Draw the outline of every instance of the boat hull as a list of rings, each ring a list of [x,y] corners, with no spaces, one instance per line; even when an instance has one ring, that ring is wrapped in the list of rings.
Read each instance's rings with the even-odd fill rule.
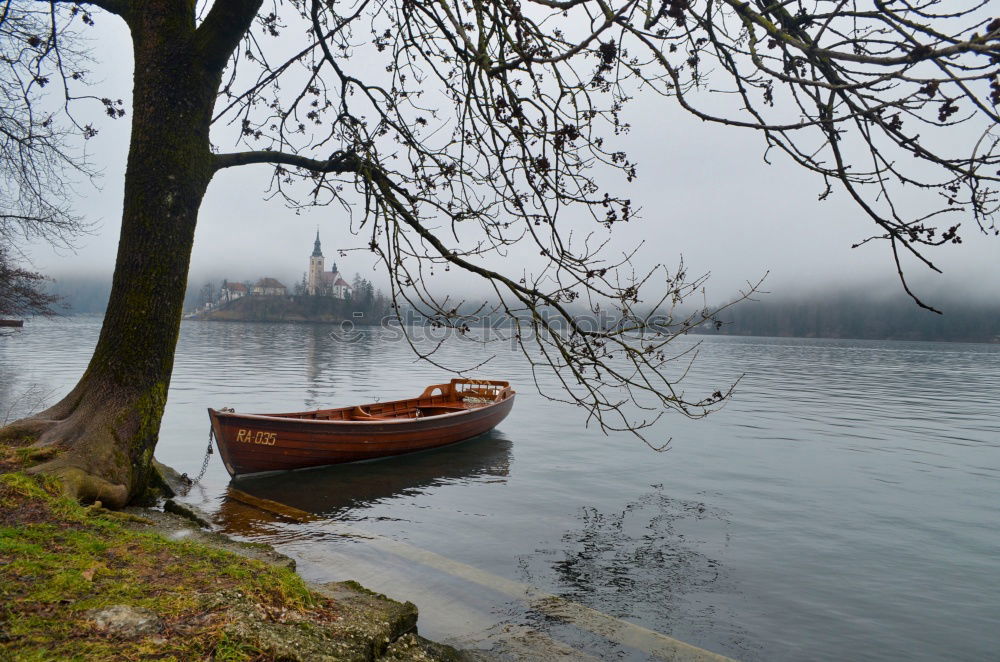
[[[209,410],[213,431],[224,463],[231,476],[288,470],[376,459],[437,448],[469,439],[489,431],[506,418],[513,406],[514,394],[510,393],[505,399],[466,410],[420,418],[407,418],[387,420],[315,420],[277,415],[258,415]]]

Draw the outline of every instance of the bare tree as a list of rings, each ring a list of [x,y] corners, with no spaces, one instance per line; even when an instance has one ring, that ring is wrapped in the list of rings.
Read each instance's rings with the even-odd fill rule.
[[[218,292],[215,287],[214,283],[210,281],[205,283],[199,291],[199,305],[202,307],[206,307],[216,303],[218,300]]]
[[[5,247],[0,246],[0,317],[32,315],[54,315],[58,297],[44,291],[43,286],[46,279],[41,274],[16,266]]]
[[[62,85],[62,77],[49,75],[49,69],[65,66],[70,79],[82,77],[86,73],[76,67],[86,59],[74,49],[75,40],[72,31],[64,35],[62,52],[57,51],[52,37],[50,8],[39,5],[33,7],[6,2],[0,9],[0,315],[53,315],[58,298],[45,292],[43,286],[45,279],[41,274],[18,265],[24,258],[17,247],[19,241],[42,239],[66,247],[74,235],[86,229],[82,220],[70,211],[68,196],[74,176],[90,177],[92,173],[85,159],[68,147],[71,133],[57,114],[59,103],[52,107],[52,99],[43,99],[43,90],[51,83]]]
[[[53,31],[51,8],[41,3],[22,3],[4,2],[0,8],[0,241],[11,243],[18,239],[42,238],[65,245],[73,235],[84,229],[81,219],[72,213],[68,199],[75,176],[89,177],[93,174],[81,154],[67,148],[73,131],[65,126],[72,116],[59,112],[71,98],[67,86],[68,82],[83,80],[87,72],[80,67],[87,59],[77,51],[74,31],[64,29],[58,34]],[[77,126],[86,136],[96,134],[92,126]],[[62,93],[42,96],[53,87],[62,88]]]
[[[622,111],[635,96],[661,95],[702,120],[759,131],[769,149],[816,173],[827,190],[842,187],[874,224],[873,239],[886,240],[904,288],[906,255],[933,269],[928,250],[959,239],[959,222],[968,219],[994,233],[1000,23],[980,4],[826,0],[773,2],[729,0],[482,0],[426,2],[407,0],[178,2],[174,0],[94,0],[74,4],[51,0],[51,34],[59,36],[93,5],[122,18],[131,31],[135,65],[132,128],[121,237],[112,295],[94,358],[76,388],[48,411],[6,427],[0,436],[63,445],[65,452],[39,469],[59,474],[79,496],[120,505],[144,492],[167,392],[198,208],[214,172],[250,164],[273,165],[272,191],[294,205],[344,205],[391,277],[393,297],[462,332],[468,327],[468,306],[430,291],[427,277],[435,270],[462,269],[488,282],[533,365],[555,371],[566,391],[551,395],[585,407],[603,428],[641,431],[666,410],[698,417],[727,396],[727,389],[689,398],[668,374],[670,341],[712,316],[670,314],[702,284],[679,267],[635,272],[629,254],[616,256],[608,250],[607,233],[636,214],[623,189],[640,171],[616,141],[628,127]],[[534,244],[540,263],[492,269],[518,243]],[[609,324],[585,325],[574,306],[611,311]],[[593,226],[575,235],[566,229],[567,214]]]

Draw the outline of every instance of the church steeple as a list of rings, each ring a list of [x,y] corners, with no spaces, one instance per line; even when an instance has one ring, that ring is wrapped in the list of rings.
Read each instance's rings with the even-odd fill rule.
[[[323,288],[323,273],[325,260],[323,255],[321,249],[318,227],[314,245],[314,249],[309,259],[309,268],[307,286],[307,293],[310,295],[322,294]]]
[[[311,257],[322,257],[323,255],[321,250],[321,246],[318,228],[317,229],[316,238],[314,244],[314,249]]]
[[[309,269],[306,282],[306,293],[311,296],[326,296],[344,300],[349,296],[351,288],[339,272],[336,262],[332,262],[332,270],[328,272],[324,271],[325,259],[322,252],[318,226],[312,254],[309,259]]]

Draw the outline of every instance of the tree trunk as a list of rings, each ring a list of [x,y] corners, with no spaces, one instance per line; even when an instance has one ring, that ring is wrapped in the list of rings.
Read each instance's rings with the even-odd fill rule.
[[[126,173],[121,233],[112,288],[99,340],[87,370],[69,395],[49,409],[0,430],[0,439],[60,448],[56,457],[32,470],[58,475],[72,494],[85,501],[100,500],[110,507],[119,507],[144,495],[151,477],[152,457],[168,392],[199,206],[213,173],[209,126],[220,75],[207,70],[201,60],[195,40],[194,3],[175,0],[149,0],[133,4],[127,20],[132,33],[135,61],[131,139]]]

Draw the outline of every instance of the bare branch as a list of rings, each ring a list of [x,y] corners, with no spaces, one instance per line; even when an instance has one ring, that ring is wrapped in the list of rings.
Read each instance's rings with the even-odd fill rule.
[[[211,70],[221,72],[246,33],[262,4],[263,0],[221,0],[214,3],[210,11],[196,31],[196,36],[207,67]]]
[[[132,5],[132,0],[48,0],[54,4],[80,5],[78,6],[92,5],[111,13],[127,19]]]
[[[64,126],[50,104],[43,103],[45,88],[53,82],[63,84],[64,95],[71,77],[83,78],[81,62],[84,58],[74,48],[74,34],[56,25],[50,6],[27,7],[8,3],[4,6],[0,25],[0,180],[0,239],[12,245],[18,240],[42,238],[66,247],[73,235],[85,229],[82,219],[72,211],[70,196],[75,177],[88,178],[94,175],[85,157],[68,147],[72,143],[70,130]]]
[[[319,160],[306,157],[300,155],[265,150],[257,151],[218,154],[214,156],[215,170],[245,165],[265,163],[297,167],[317,173],[338,173],[357,172],[360,165],[356,155],[342,152],[337,152],[327,160]]]
[[[58,297],[47,293],[43,288],[45,277],[38,273],[23,268],[14,263],[12,257],[6,247],[0,245],[0,316],[13,316],[36,315],[53,316],[56,312],[53,307],[58,301]]]
[[[732,385],[692,397],[680,386],[695,350],[672,352],[668,343],[715,319],[715,311],[691,304],[706,276],[689,276],[683,264],[638,268],[640,247],[613,250],[615,229],[640,217],[627,187],[642,171],[622,146],[633,99],[654,96],[684,112],[665,115],[664,131],[684,131],[679,115],[758,133],[767,163],[779,157],[815,175],[819,200],[841,193],[873,229],[856,244],[882,245],[903,290],[921,306],[933,310],[910,285],[909,269],[936,270],[937,247],[962,241],[960,228],[1000,234],[1000,24],[985,2],[960,4],[833,0],[556,0],[444,2],[369,0],[275,2],[264,10],[262,0],[214,1],[196,33],[201,55],[221,80],[212,110],[212,141],[226,152],[214,156],[214,171],[254,163],[274,166],[269,194],[296,208],[339,204],[389,279],[393,303],[466,336],[475,317],[504,318],[532,370],[551,369],[563,390],[546,396],[582,407],[602,429],[641,433],[667,411],[700,417],[725,401]],[[460,269],[482,280],[491,291],[488,302],[457,301],[433,287],[437,272]],[[733,298],[736,302],[754,294],[759,282]]]

